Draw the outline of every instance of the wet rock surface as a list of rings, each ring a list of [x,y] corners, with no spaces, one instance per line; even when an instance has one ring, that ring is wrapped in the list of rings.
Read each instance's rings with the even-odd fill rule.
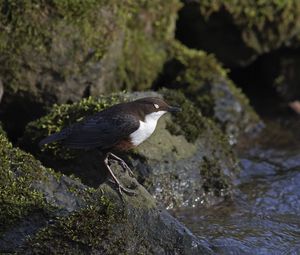
[[[89,254],[90,252],[97,253],[113,254],[127,252],[132,253],[141,252],[145,254],[210,254],[211,250],[208,243],[196,237],[185,227],[163,209],[159,209],[151,195],[133,179],[123,173],[118,172],[123,183],[131,185],[137,196],[124,196],[124,203],[113,188],[104,183],[97,189],[91,189],[84,185],[78,180],[67,177],[45,168],[30,155],[12,147],[1,133],[1,161],[6,163],[1,166],[0,195],[2,208],[0,216],[1,221],[0,252],[17,252],[21,254],[36,254],[78,253]],[[11,189],[8,193],[7,188]]]
[[[264,136],[259,139],[258,144],[240,154],[241,161],[241,174],[238,187],[240,191],[235,195],[231,203],[226,203],[213,207],[204,211],[194,209],[178,211],[174,213],[178,218],[184,222],[199,236],[209,236],[208,240],[213,243],[213,249],[215,253],[230,254],[234,252],[238,254],[298,254],[300,246],[300,219],[299,221],[300,209],[299,205],[300,197],[299,187],[300,177],[300,147],[293,141],[298,134],[298,129],[293,124],[294,128],[285,129],[283,125],[280,130],[266,130]],[[299,123],[296,119],[291,121],[295,124]],[[295,135],[290,137],[290,132]],[[282,138],[284,138],[284,144]]]

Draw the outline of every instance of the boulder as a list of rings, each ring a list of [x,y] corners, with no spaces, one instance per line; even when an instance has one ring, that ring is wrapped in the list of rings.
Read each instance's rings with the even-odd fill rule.
[[[166,42],[173,37],[176,16],[179,5],[178,0],[164,1],[155,0],[150,3],[127,1],[121,3],[117,0],[109,1],[58,1],[46,2],[26,1],[21,3],[16,0],[3,3],[0,22],[4,32],[0,34],[1,43],[0,52],[1,58],[0,63],[2,67],[0,73],[6,93],[2,103],[0,114],[1,118],[5,120],[10,136],[20,136],[25,123],[36,118],[44,113],[46,108],[55,103],[63,103],[72,102],[88,96],[123,90],[140,90],[149,88],[161,69],[166,57]],[[14,112],[19,112],[19,118],[12,125]]]
[[[262,122],[250,105],[247,97],[235,85],[228,77],[227,70],[223,68],[219,61],[212,55],[200,50],[189,49],[178,41],[174,41],[169,44],[168,59],[164,67],[164,71],[156,81],[156,86],[160,87],[164,86],[182,91],[200,110],[204,116],[212,119],[218,124],[228,137],[230,144],[235,144],[240,136],[254,134],[258,132],[262,126]]]
[[[185,227],[164,210],[158,208],[154,199],[136,180],[123,173],[117,165],[113,165],[122,182],[128,185],[130,184],[136,193],[135,196],[124,196],[122,201],[115,190],[104,182],[96,189],[88,187],[73,177],[68,177],[43,166],[31,155],[12,146],[3,134],[0,134],[0,202],[0,253],[37,254],[119,254],[127,253],[134,254],[140,253],[147,254],[213,254],[207,241],[196,237]]]
[[[201,115],[200,111],[180,91],[164,90],[160,94],[153,92],[144,92],[129,94],[116,94],[95,98],[84,99],[74,104],[54,106],[48,114],[39,120],[29,123],[20,144],[25,149],[32,152],[45,164],[63,172],[67,174],[74,174],[82,179],[84,183],[96,188],[106,176],[101,176],[101,162],[97,151],[86,152],[69,150],[54,143],[49,145],[41,152],[37,145],[42,138],[70,124],[81,120],[86,116],[103,109],[113,104],[151,95],[160,97],[164,96],[169,103],[175,105],[180,105],[182,112],[172,117],[167,115],[161,119],[155,132],[150,138],[128,155],[118,155],[125,158],[136,174],[140,183],[144,185],[148,191],[156,197],[158,201],[168,208],[176,208],[186,206],[195,206],[215,204],[221,201],[226,197],[230,197],[233,189],[233,181],[238,171],[237,162],[226,137],[213,121]]]

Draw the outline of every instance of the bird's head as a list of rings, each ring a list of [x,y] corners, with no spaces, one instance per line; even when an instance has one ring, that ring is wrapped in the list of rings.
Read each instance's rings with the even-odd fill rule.
[[[171,106],[164,101],[163,99],[156,97],[145,97],[147,98],[142,98],[135,101],[134,102],[142,111],[145,117],[146,116],[151,116],[158,119],[163,115],[168,112],[172,113],[179,112],[181,109],[179,107]]]

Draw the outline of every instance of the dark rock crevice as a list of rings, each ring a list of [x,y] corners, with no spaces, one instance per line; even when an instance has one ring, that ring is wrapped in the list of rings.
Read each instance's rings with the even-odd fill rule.
[[[200,15],[200,4],[196,3],[188,3],[183,6],[178,13],[178,18],[176,26],[176,38],[187,46],[191,48],[204,50],[208,52],[216,55],[219,60],[227,66],[231,67],[238,66],[244,66],[254,60],[254,51],[243,43],[241,31],[236,26],[231,16],[223,9],[216,13],[214,13],[208,18]]]
[[[299,49],[280,48],[267,54],[264,54],[259,57],[251,64],[245,67],[239,67],[231,69],[229,76],[242,90],[250,100],[250,103],[259,114],[264,117],[274,117],[279,114],[288,115],[292,115],[294,114],[288,105],[291,102],[300,98],[298,82],[300,79],[297,69],[298,65],[296,65],[300,59],[299,54]]]
[[[36,119],[42,116],[47,112],[44,106],[41,102],[36,102],[34,99],[33,101],[31,96],[25,92],[15,95],[13,100],[8,96],[4,93],[3,99],[0,104],[0,119],[2,123],[4,129],[7,133],[9,140],[16,144],[18,140],[23,134],[25,127],[27,123]]]

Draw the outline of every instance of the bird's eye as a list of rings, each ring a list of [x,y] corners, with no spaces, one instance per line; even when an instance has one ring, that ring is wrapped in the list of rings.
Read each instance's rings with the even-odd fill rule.
[[[159,107],[159,105],[158,104],[154,104],[154,106],[157,110]]]

